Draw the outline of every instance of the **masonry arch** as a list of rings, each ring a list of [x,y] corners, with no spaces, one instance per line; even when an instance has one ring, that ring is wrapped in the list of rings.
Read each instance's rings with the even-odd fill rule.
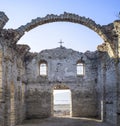
[[[95,32],[103,39],[106,44],[104,46],[107,46],[109,49],[108,54],[109,52],[112,57],[116,56],[115,55],[115,51],[114,53],[113,48],[111,42],[112,44],[111,40],[112,41],[107,33],[108,32],[105,27],[104,27],[100,25],[95,23],[96,22],[92,20],[92,19],[84,17],[83,15],[83,17],[75,14],[64,12],[64,13],[59,15],[49,14],[44,17],[38,17],[35,19],[31,20],[31,22],[30,22],[25,25],[20,26],[17,30],[18,34],[15,39],[15,40],[19,40],[25,33],[26,32],[28,32],[33,29],[41,25],[48,24],[46,23],[59,22],[70,22],[80,24],[85,26],[89,28]],[[102,47],[99,46],[100,49],[104,47],[102,45]],[[106,49],[105,51],[107,51]]]
[[[105,32],[101,25],[94,23],[96,22],[92,20],[92,19],[84,17],[84,16],[82,17],[78,15],[70,13],[64,12],[64,14],[57,15],[51,14],[41,18],[42,17],[39,17],[35,19],[34,19],[30,22],[25,25],[20,26],[17,30],[22,32],[20,33],[24,33],[21,36],[24,35],[25,32],[27,32],[41,25],[48,24],[46,23],[59,22],[68,22],[77,23],[85,26],[96,32],[101,38],[103,38],[104,41],[107,41],[108,39],[104,32]]]

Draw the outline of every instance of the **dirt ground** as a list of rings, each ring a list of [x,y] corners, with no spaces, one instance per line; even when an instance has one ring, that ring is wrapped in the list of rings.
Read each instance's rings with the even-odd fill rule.
[[[65,117],[64,118],[62,117],[50,117],[52,118],[41,119],[37,119],[27,120],[26,119],[22,125],[17,125],[20,126],[114,126],[106,123],[103,123],[98,120],[90,119],[89,120],[84,118],[80,118],[72,117],[73,118],[69,117],[71,118],[67,117],[69,118]]]

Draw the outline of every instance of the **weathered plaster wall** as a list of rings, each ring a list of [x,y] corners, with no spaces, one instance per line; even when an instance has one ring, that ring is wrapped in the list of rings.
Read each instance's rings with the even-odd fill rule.
[[[116,20],[118,21],[114,21],[114,34],[115,32],[114,38],[114,42],[115,42],[117,46],[116,50],[117,56],[117,61],[115,67],[116,65],[116,79],[117,77],[116,81],[117,79],[116,84],[117,90],[116,88],[117,98],[116,96],[117,100],[117,124],[116,122],[117,126],[119,126],[120,124],[120,20]]]
[[[0,125],[3,126],[4,126],[5,122],[4,124],[5,121],[4,116],[5,118],[4,112],[5,108],[4,101],[4,92],[3,79],[3,75],[2,77],[3,73],[3,69],[2,66],[3,62],[2,64],[3,58],[2,43],[1,45],[2,41],[1,37],[0,38]],[[1,16],[0,21],[0,33],[1,31],[1,30],[4,26],[5,24],[8,20],[7,16],[2,12],[0,12],[0,18]],[[1,33],[0,35],[1,36]]]
[[[98,90],[98,96],[99,104],[100,106],[98,107],[103,109],[98,109],[101,111],[99,111],[102,115],[101,119],[111,123],[112,124],[117,124],[117,95],[117,75],[116,70],[117,72],[117,65],[116,67],[117,63],[116,60],[114,58],[110,58],[107,54],[106,52],[106,55],[105,55],[98,60],[101,60],[101,62],[99,62],[98,77],[98,85],[99,83],[98,87],[97,92]]]
[[[120,77],[119,79],[120,75],[120,61],[117,67],[116,66],[117,72],[117,85],[118,83],[117,90],[117,126],[119,126],[120,122]]]
[[[97,76],[97,59],[99,55],[99,53],[94,53],[86,52],[85,54],[74,51],[70,49],[67,49],[63,47],[58,48],[49,50],[44,50],[41,52],[37,54],[33,54],[33,57],[29,55],[26,57],[27,61],[26,60],[27,68],[26,72],[27,80],[27,116],[28,118],[33,117],[41,117],[48,116],[52,115],[52,106],[53,102],[52,99],[53,87],[58,84],[61,85],[65,85],[70,88],[72,95],[72,116],[90,117],[94,117],[98,116],[97,99],[97,95],[96,91],[97,81],[96,82]],[[41,77],[39,74],[39,62],[44,60],[47,62],[48,68],[48,76],[46,77]],[[85,75],[83,76],[77,76],[77,74],[76,65],[79,60],[85,64]]]
[[[106,59],[106,68],[105,66],[106,71],[105,69],[106,74],[104,79],[105,81],[105,95],[104,93],[105,101],[105,112],[106,120],[109,122],[114,123],[112,122],[116,123],[116,96],[117,98],[116,90],[117,86],[116,88],[116,80],[117,82],[116,77],[116,71],[114,59]]]
[[[3,125],[4,125],[4,103],[3,96],[4,98],[3,93],[4,92],[2,80],[3,79],[2,76],[2,68],[3,70],[2,65],[2,52],[3,54],[2,49],[1,47],[0,52],[0,114],[1,112],[0,117],[0,124]],[[0,44],[0,46],[1,46],[1,45]]]
[[[24,59],[23,61],[22,53],[22,51],[20,55],[19,50],[19,45],[15,47],[13,46],[12,48],[7,46],[7,44],[8,40],[1,38],[0,39],[1,47],[2,47],[0,51],[0,126],[8,126],[12,125],[19,124],[25,119],[25,98],[24,100],[25,92],[25,85],[22,81],[22,76],[25,72]],[[4,46],[3,44],[4,42]]]
[[[53,114],[53,88],[58,85],[63,87],[66,86],[71,90],[72,94],[72,116],[98,117],[105,121],[107,121],[118,126],[120,125],[120,20],[116,21],[110,24],[101,26],[102,25],[97,24],[92,20],[81,16],[69,13],[65,13],[60,15],[48,15],[42,18],[38,18],[25,25],[21,26],[17,29],[2,29],[8,20],[8,17],[2,12],[0,12],[0,126],[8,126],[18,124],[22,122],[25,117],[30,118],[37,118],[48,117]],[[45,23],[55,22],[58,21],[66,21],[81,24],[91,29],[97,33],[104,41],[103,45],[98,46],[98,50],[102,52],[91,52],[81,53],[71,50],[63,48],[59,48],[50,50],[45,50],[39,53],[28,53],[30,47],[23,45],[16,45],[17,41],[23,36],[25,32]],[[39,68],[40,60],[45,60],[48,64],[48,77],[41,77],[39,74]],[[79,59],[85,63],[85,76],[76,77],[76,63]],[[26,102],[24,97],[26,96]]]
[[[52,95],[51,93],[50,86],[47,85],[49,84],[43,83],[31,83],[33,84],[28,84],[27,89],[27,94],[26,99],[27,105],[26,109],[27,108],[26,114],[28,115],[26,116],[29,120],[29,118],[43,118],[52,116],[51,113],[52,115],[51,110],[52,106],[50,105],[52,105],[51,100],[51,95]]]
[[[24,96],[25,86],[21,79],[22,74],[24,74],[24,65],[22,60],[19,54],[13,48],[3,47],[4,48],[3,53],[3,72],[2,78],[3,76],[4,92],[4,111],[5,121],[5,125],[9,125],[12,124],[12,125],[21,123],[24,120],[25,116],[25,107]]]

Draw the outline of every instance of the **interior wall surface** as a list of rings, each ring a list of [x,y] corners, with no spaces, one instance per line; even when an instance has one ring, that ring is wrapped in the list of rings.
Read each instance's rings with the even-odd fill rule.
[[[120,60],[120,20],[115,21],[110,24],[101,26],[101,25],[95,23],[93,20],[73,14],[64,12],[66,13],[59,15],[48,15],[42,18],[38,18],[25,25],[23,25],[17,29],[2,29],[8,20],[8,17],[3,13],[5,12],[0,12],[0,77],[0,126],[13,126],[20,123],[26,118],[39,118],[48,117],[52,115],[53,111],[53,88],[57,85],[61,87],[67,86],[71,90],[72,98],[72,116],[89,117],[97,117],[112,124],[119,126],[120,124]],[[88,51],[84,53],[77,52],[73,50],[62,47],[62,46],[58,48],[49,50],[44,50],[39,53],[30,53],[28,46],[16,44],[21,37],[28,31],[40,25],[58,21],[65,21],[77,23],[81,24],[91,29],[97,33],[105,42],[101,45],[97,47],[99,51],[93,52]],[[83,76],[78,76],[76,66],[78,61],[83,62],[85,70]],[[46,61],[47,65],[47,76],[40,76],[40,62]]]
[[[106,52],[106,56],[105,54],[101,59],[101,63],[99,65],[98,83],[99,84],[98,89],[98,91],[97,89],[100,98],[98,99],[100,100],[99,103],[101,102],[101,105],[99,104],[101,108],[102,108],[101,115],[102,113],[102,120],[105,121],[106,121],[112,124],[117,124],[117,106],[116,108],[117,104],[117,80],[118,82],[117,78],[117,74],[116,72],[117,64],[118,64],[114,58],[110,58],[107,54]]]
[[[5,45],[2,48],[2,59],[1,63],[2,67],[1,72],[2,72],[0,78],[2,79],[1,84],[2,82],[2,90],[4,91],[1,91],[2,95],[1,102],[2,102],[0,106],[1,108],[2,106],[2,111],[0,108],[0,110],[2,114],[0,114],[0,125],[3,126],[13,126],[17,124],[20,124],[25,118],[25,101],[24,97],[25,91],[25,85],[22,82],[22,73],[23,75],[25,70],[23,60],[18,52],[13,48],[9,47]],[[4,44],[6,41],[7,40],[4,40]],[[24,87],[22,86],[24,85]]]
[[[27,59],[26,64],[27,64],[26,68],[27,84],[27,118],[31,118],[36,117],[36,118],[45,117],[52,115],[52,108],[51,110],[53,103],[52,99],[53,91],[53,87],[56,85],[62,85],[60,86],[66,85],[71,90],[72,98],[72,116],[89,117],[98,117],[97,96],[96,88],[97,84],[97,62],[96,62],[99,55],[100,54],[87,52],[85,54],[78,52],[75,51],[71,49],[67,49],[64,47],[59,47],[59,48],[48,50],[44,50],[39,53],[31,54],[26,57]],[[39,71],[40,67],[39,66],[41,61],[46,61],[47,65],[47,76],[40,76]],[[85,64],[84,65],[84,71],[85,69],[84,75],[78,76],[77,74],[77,70],[76,66],[78,61],[80,61]]]

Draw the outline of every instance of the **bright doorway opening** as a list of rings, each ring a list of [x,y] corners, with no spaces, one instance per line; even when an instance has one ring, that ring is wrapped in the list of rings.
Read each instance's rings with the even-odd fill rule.
[[[72,114],[71,108],[72,108],[71,93],[70,89],[69,88],[65,89],[59,89],[55,87],[53,91],[53,111],[54,111],[53,115],[56,116],[71,116]]]

